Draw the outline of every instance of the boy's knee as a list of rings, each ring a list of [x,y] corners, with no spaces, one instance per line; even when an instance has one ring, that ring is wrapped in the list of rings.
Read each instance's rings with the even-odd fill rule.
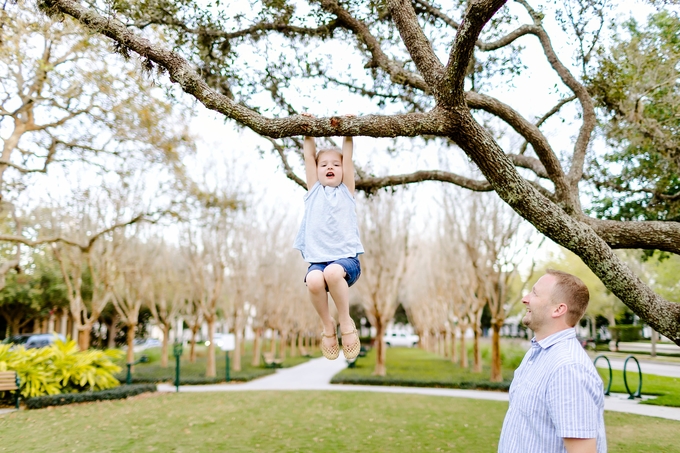
[[[324,275],[326,281],[332,282],[337,281],[344,279],[345,271],[343,267],[338,264],[331,264],[325,268],[323,272],[323,277]]]
[[[326,283],[323,272],[319,270],[315,270],[308,273],[306,277],[306,283],[309,290],[313,292],[324,291],[326,287]]]

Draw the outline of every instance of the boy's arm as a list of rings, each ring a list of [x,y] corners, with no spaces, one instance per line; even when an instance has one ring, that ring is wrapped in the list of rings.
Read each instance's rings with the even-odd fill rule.
[[[314,185],[318,179],[316,164],[316,150],[315,141],[314,137],[305,136],[304,141],[303,147],[305,166],[307,187],[309,192]]]
[[[355,182],[353,158],[353,137],[344,137],[342,149],[343,163],[343,182],[347,187],[353,196],[355,192]]]

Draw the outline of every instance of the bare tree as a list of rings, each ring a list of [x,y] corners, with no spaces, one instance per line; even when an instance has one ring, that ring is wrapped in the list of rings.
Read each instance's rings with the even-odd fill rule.
[[[383,377],[386,373],[386,351],[383,336],[388,324],[394,316],[398,303],[398,295],[406,270],[409,257],[409,244],[410,213],[407,207],[400,204],[404,197],[390,196],[381,193],[363,201],[358,208],[360,234],[365,253],[360,255],[362,275],[357,284],[358,290],[370,324],[376,328],[375,346],[376,350],[376,362],[373,374]]]
[[[159,251],[153,244],[143,243],[132,234],[128,237],[118,231],[114,236],[113,240],[115,252],[111,297],[113,305],[127,329],[126,341],[127,345],[127,363],[134,363],[134,344],[140,311],[142,305],[149,302],[153,284],[151,267],[153,266],[153,259]]]
[[[170,330],[178,318],[184,302],[189,297],[190,291],[186,288],[189,284],[188,269],[184,262],[178,249],[163,241],[159,241],[158,252],[154,258],[150,267],[146,271],[151,273],[152,282],[149,288],[150,293],[146,303],[155,322],[161,327],[163,334],[161,353],[161,367],[168,367],[169,337]]]

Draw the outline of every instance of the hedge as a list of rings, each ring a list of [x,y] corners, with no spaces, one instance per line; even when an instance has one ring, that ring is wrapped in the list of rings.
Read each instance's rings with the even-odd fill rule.
[[[26,409],[38,409],[50,406],[57,406],[78,403],[98,401],[122,399],[144,393],[156,391],[156,384],[139,384],[137,385],[122,385],[113,389],[91,392],[72,393],[42,396],[30,398],[25,400]]]
[[[369,376],[365,377],[348,377],[336,376],[331,381],[332,384],[366,385],[387,386],[422,387],[441,388],[449,388],[466,389],[487,390],[500,391],[505,392],[509,391],[510,381],[497,382],[485,381],[471,381],[449,382],[430,380],[419,380],[397,379],[386,377]]]
[[[623,342],[630,342],[639,341],[642,337],[642,325],[617,325],[608,327],[611,334],[613,340],[617,340]]]

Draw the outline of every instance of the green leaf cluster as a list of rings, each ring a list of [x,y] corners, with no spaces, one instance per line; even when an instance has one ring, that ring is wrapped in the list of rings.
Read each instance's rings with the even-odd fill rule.
[[[591,171],[596,190],[593,212],[600,217],[619,220],[680,220],[680,33],[680,18],[668,12],[661,12],[649,17],[647,24],[642,25],[632,19],[625,24],[625,33],[615,35],[613,47],[600,53],[600,65],[589,81],[589,88],[602,114],[601,126],[609,145],[607,151],[593,161]]]
[[[120,359],[123,353],[117,350],[95,350],[79,351],[77,344],[70,340],[65,342],[56,341],[50,346],[42,348],[28,349],[21,347],[10,349],[11,345],[0,345],[0,371],[14,370],[18,373],[21,383],[20,393],[24,398],[65,393],[73,393],[108,389],[118,386],[119,382],[113,375],[122,369],[113,362]]]

